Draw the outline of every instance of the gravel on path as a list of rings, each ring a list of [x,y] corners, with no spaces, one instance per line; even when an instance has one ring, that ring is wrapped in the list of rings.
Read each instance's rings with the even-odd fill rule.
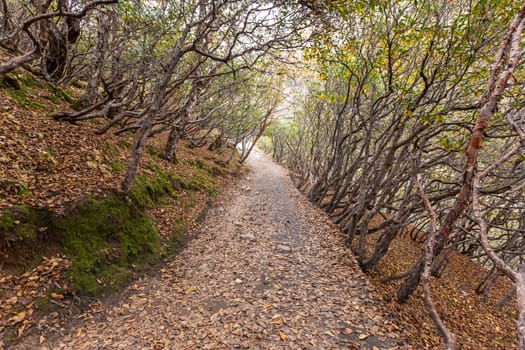
[[[406,349],[405,340],[399,337],[399,325],[394,324],[381,306],[381,298],[373,289],[349,252],[342,246],[340,234],[321,211],[308,203],[292,184],[285,170],[257,152],[249,160],[250,174],[228,193],[219,204],[210,210],[202,225],[184,250],[163,268],[158,276],[142,278],[121,294],[122,298],[97,313],[87,313],[83,322],[50,345],[43,340],[40,349],[323,349]]]

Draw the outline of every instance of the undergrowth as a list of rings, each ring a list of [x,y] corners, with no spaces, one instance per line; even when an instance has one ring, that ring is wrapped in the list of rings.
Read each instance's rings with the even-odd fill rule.
[[[47,90],[45,98],[56,105],[66,103],[70,105],[74,103],[74,99],[68,92],[61,88],[50,83],[38,81],[31,73],[13,72],[6,75],[0,79],[0,88],[15,102],[21,107],[39,111],[52,111],[56,106],[53,106],[43,100],[41,94],[38,90]]]

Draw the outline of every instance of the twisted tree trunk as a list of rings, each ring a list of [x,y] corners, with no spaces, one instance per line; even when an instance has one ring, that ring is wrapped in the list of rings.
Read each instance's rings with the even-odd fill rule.
[[[523,20],[525,16],[525,4],[524,2],[510,24],[506,34],[503,38],[490,74],[487,88],[482,99],[482,106],[476,118],[476,123],[471,135],[466,152],[462,185],[453,206],[448,213],[442,225],[433,250],[433,258],[440,253],[452,232],[456,222],[461,216],[469,204],[473,191],[473,184],[478,157],[482,142],[484,133],[497,108],[499,102],[510,78],[518,64],[521,54],[518,46],[522,31]],[[397,298],[400,303],[405,303],[418,286],[424,265],[421,257],[413,267],[409,276],[397,291]],[[510,48],[510,52],[505,60],[506,53]]]

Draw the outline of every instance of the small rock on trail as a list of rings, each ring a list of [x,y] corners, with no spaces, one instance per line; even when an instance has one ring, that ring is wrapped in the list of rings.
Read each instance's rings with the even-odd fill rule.
[[[281,244],[276,247],[276,248],[278,252],[283,253],[290,253],[292,252],[292,248],[290,246]]]
[[[251,242],[255,242],[256,240],[255,236],[252,234],[242,234],[239,236],[241,240],[246,240]]]

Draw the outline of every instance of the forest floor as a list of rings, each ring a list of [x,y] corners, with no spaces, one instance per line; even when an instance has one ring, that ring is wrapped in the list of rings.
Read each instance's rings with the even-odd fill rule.
[[[488,271],[460,253],[453,251],[449,256],[447,264],[440,278],[432,278],[431,285],[433,300],[439,313],[448,329],[457,335],[460,349],[469,349],[509,350],[518,348],[516,330],[517,308],[514,297],[502,308],[497,304],[515,287],[506,277],[500,276],[493,280],[487,294],[483,296],[476,293],[476,288]],[[403,326],[403,331],[410,343],[415,345],[417,349],[436,349],[444,347],[428,315],[422,296],[422,290],[420,286],[406,304],[402,305],[394,300],[400,281],[380,283],[384,277],[395,276],[409,270],[422,252],[424,245],[416,242],[410,238],[407,233],[393,241],[387,254],[369,276],[372,283],[381,293],[385,301],[385,305]],[[370,236],[368,248],[370,251],[379,233]]]
[[[259,154],[254,154],[248,162],[252,172],[229,191],[220,197],[201,225],[191,233],[192,239],[181,253],[163,267],[159,274],[138,280],[113,299],[95,305],[71,323],[58,335],[38,334],[17,345],[16,349],[219,349],[242,348],[265,349],[385,349],[410,348],[400,334],[400,327],[382,305],[382,297],[360,271],[354,259],[341,244],[341,236],[323,213],[309,204],[293,186],[284,169]]]

